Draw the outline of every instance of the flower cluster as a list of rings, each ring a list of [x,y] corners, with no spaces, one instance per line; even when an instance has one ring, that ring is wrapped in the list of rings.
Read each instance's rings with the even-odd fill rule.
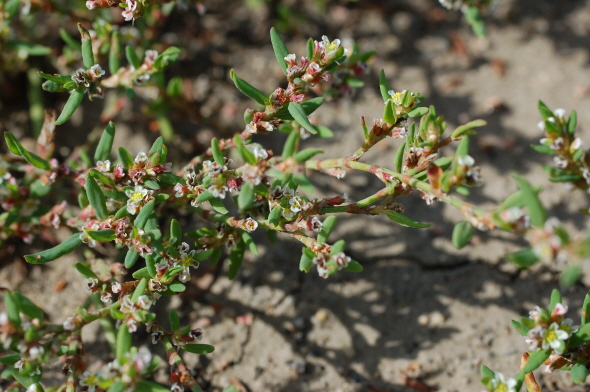
[[[528,345],[528,350],[533,351],[540,349],[550,349],[557,354],[563,354],[567,348],[566,344],[571,335],[576,332],[579,328],[571,326],[573,322],[570,318],[564,319],[564,315],[567,313],[568,307],[558,302],[550,312],[537,306],[529,313],[531,322],[527,322],[527,328],[529,328],[525,341]]]
[[[94,64],[91,68],[87,69],[80,68],[73,74],[71,78],[77,87],[85,87],[87,92],[95,97],[102,97],[103,93],[102,87],[98,83],[99,79],[106,73],[99,64]]]
[[[567,119],[565,109],[557,109],[550,113],[545,113],[546,118],[538,124],[539,129],[544,132],[544,136],[540,141],[540,146],[537,146],[537,150],[548,154],[553,155],[554,164],[554,168],[548,169],[549,173],[556,181],[565,182],[570,189],[574,187],[586,190],[590,189],[590,158],[583,147],[583,143],[581,139],[575,136],[576,118],[575,112]]]

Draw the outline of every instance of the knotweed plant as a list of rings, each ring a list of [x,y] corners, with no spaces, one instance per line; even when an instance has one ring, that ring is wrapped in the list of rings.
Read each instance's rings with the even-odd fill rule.
[[[45,264],[83,247],[110,246],[121,255],[121,263],[88,258],[74,266],[85,280],[90,302],[58,324],[47,322],[41,309],[19,292],[4,290],[6,312],[0,314],[3,378],[10,380],[6,391],[76,391],[165,391],[202,390],[179,353],[208,354],[215,348],[199,342],[206,331],[181,325],[177,312],[171,309],[167,322],[158,319],[153,306],[160,298],[184,292],[194,270],[204,263],[212,266],[226,262],[229,279],[237,277],[246,252],[259,253],[251,232],[261,231],[273,238],[278,234],[292,238],[303,244],[299,269],[327,278],[337,273],[362,271],[361,264],[347,256],[344,240],[329,241],[338,214],[384,215],[396,224],[413,228],[425,228],[430,225],[413,220],[405,210],[402,197],[417,193],[427,204],[444,203],[459,209],[465,218],[455,226],[452,241],[459,248],[468,244],[475,230],[503,229],[528,240],[531,246],[508,257],[523,269],[538,262],[553,263],[564,270],[563,281],[571,284],[579,277],[579,263],[587,257],[590,242],[587,237],[569,235],[556,218],[550,217],[538,198],[539,190],[515,174],[519,190],[495,208],[482,209],[460,198],[483,181],[475,158],[469,154],[469,136],[486,123],[478,119],[450,131],[434,107],[422,107],[425,98],[415,91],[391,89],[382,70],[379,87],[383,100],[383,117],[368,122],[362,117],[358,131],[365,137],[361,146],[345,155],[321,160],[314,159],[321,149],[300,149],[300,140],[312,136],[335,137],[329,128],[313,123],[308,117],[323,105],[325,96],[336,99],[347,95],[358,82],[374,52],[361,52],[357,45],[348,52],[338,39],[309,39],[304,57],[291,53],[273,28],[269,37],[286,83],[267,94],[230,72],[236,88],[256,103],[244,113],[244,127],[231,138],[213,138],[208,149],[177,168],[172,166],[163,136],[157,139],[149,149],[134,156],[124,147],[114,147],[115,123],[109,122],[93,151],[63,162],[53,158],[55,128],[69,120],[84,98],[101,97],[106,89],[134,90],[177,59],[180,49],[171,47],[160,53],[147,48],[141,57],[130,45],[122,49],[120,32],[106,27],[94,38],[80,23],[82,64],[71,74],[39,73],[46,91],[70,95],[59,116],[48,111],[34,152],[27,150],[11,132],[4,135],[11,154],[0,159],[0,242],[16,236],[29,244],[41,230],[67,228],[72,234],[59,245],[24,257],[30,264]],[[535,308],[529,317],[514,323],[531,352],[514,380],[485,368],[482,382],[489,391],[519,390],[523,383],[537,391],[531,372],[546,361],[550,369],[569,370],[576,382],[585,382],[588,357],[590,299],[586,299],[580,327],[574,327],[558,294],[553,294],[550,309]],[[586,191],[588,187],[588,157],[575,133],[577,115],[558,110],[553,112],[540,102],[544,137],[536,149],[555,156],[556,168],[548,169],[552,179]],[[314,171],[345,180],[349,170],[364,171],[380,180],[382,189],[359,200],[351,200],[344,193],[317,198],[309,174]],[[83,354],[82,328],[98,320],[115,357],[99,369],[89,373]],[[132,339],[140,330],[149,333],[149,343],[164,347],[170,367],[168,386],[160,385],[148,379],[163,361]],[[392,168],[361,162],[365,154],[378,144],[398,140]],[[130,20],[139,17],[151,1],[102,2],[87,1],[88,9],[124,5],[123,16]],[[44,388],[43,369],[57,357],[63,358],[63,385]],[[263,141],[280,131],[288,135],[281,152],[265,148]],[[199,229],[188,230],[178,222],[187,215],[199,220]],[[78,196],[76,200],[60,200],[54,205],[42,202],[55,199],[65,190]],[[108,43],[108,67],[100,62],[102,47]],[[452,155],[443,154],[442,147],[455,146]]]

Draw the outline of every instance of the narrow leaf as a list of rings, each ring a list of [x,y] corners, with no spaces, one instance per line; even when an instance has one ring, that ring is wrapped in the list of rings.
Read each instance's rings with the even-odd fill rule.
[[[293,102],[290,102],[288,106],[289,113],[292,115],[295,120],[309,132],[313,134],[317,134],[317,131],[311,123],[305,113],[303,108],[301,104]]]
[[[562,298],[561,294],[558,289],[553,289],[551,295],[550,300],[550,304],[549,311],[552,312],[555,308],[555,307],[558,303],[562,303]]]
[[[519,187],[521,190],[525,199],[526,205],[528,207],[532,225],[538,227],[542,227],[547,219],[547,213],[540,201],[534,189],[524,178],[517,174],[513,174],[513,176],[517,182]]]
[[[222,167],[225,165],[225,162],[223,154],[219,146],[219,142],[217,138],[213,138],[211,142],[211,148],[213,157],[216,163]]]
[[[300,151],[292,157],[296,160],[295,161],[299,163],[303,163],[310,159],[315,155],[323,152],[324,150],[323,149],[315,148],[311,148]]]
[[[487,123],[486,121],[479,119],[477,120],[471,121],[467,123],[456,128],[453,132],[451,136],[454,139],[461,137],[463,135],[467,134],[471,134],[471,131],[473,131],[473,128],[481,127],[486,125]]]
[[[144,229],[148,219],[154,210],[155,206],[155,200],[151,200],[146,204],[144,205],[137,216],[134,221],[134,226],[138,228],[139,229]]]
[[[65,123],[72,116],[75,111],[80,105],[84,96],[85,88],[83,87],[79,87],[74,90],[71,93],[60,115],[54,124],[61,125]]]
[[[380,91],[384,102],[386,102],[392,97],[388,94],[391,89],[388,83],[383,68],[380,73],[379,80]]]
[[[86,174],[86,191],[90,204],[95,211],[96,215],[99,220],[105,220],[109,215],[106,205],[106,199],[104,193],[90,173]]]
[[[230,77],[238,90],[261,105],[266,106],[269,104],[269,100],[267,96],[259,90],[244,80],[239,78],[236,74],[233,68],[230,72]]]
[[[460,249],[467,245],[471,239],[474,233],[474,229],[472,225],[465,221],[461,221],[456,224],[453,231],[452,238],[452,242],[454,246],[458,249]]]
[[[254,199],[254,189],[251,183],[245,182],[242,187],[238,196],[238,205],[240,209],[244,210],[248,209],[252,206]]]
[[[11,132],[5,132],[4,135],[10,150],[14,153],[23,157],[27,162],[36,167],[43,170],[51,170],[51,166],[49,162],[33,153],[27,151],[14,136]]]
[[[536,254],[532,248],[528,248],[509,254],[506,256],[509,261],[513,263],[517,266],[521,268],[527,268],[535,264],[539,260],[539,256]]]
[[[115,74],[120,68],[120,61],[122,53],[122,49],[121,36],[119,31],[115,30],[112,34],[111,41],[111,45],[109,53],[109,69],[111,74]]]
[[[180,321],[179,317],[177,313],[174,309],[171,309],[169,313],[169,321],[172,333],[173,332],[177,332],[180,328]]]
[[[77,263],[73,265],[83,277],[88,279],[93,278],[97,278],[97,275],[89,268],[87,264],[81,263]]]
[[[180,347],[183,349],[189,352],[197,354],[208,354],[214,351],[214,346],[205,344],[187,344],[183,346]]]
[[[319,233],[318,232],[317,241],[320,242],[325,243],[328,239],[335,226],[337,219],[338,218],[334,215],[330,215],[323,221],[322,226],[322,227]]]
[[[109,122],[102,134],[102,135],[98,144],[95,152],[94,157],[95,162],[109,160],[111,152],[115,134],[115,126],[113,122]]]
[[[32,264],[43,264],[54,260],[71,252],[83,243],[80,238],[80,234],[74,234],[62,243],[52,248],[38,253],[24,256],[26,261]]]
[[[87,231],[88,236],[97,241],[102,242],[109,242],[114,240],[116,236],[115,235],[115,230],[113,229],[102,229],[104,230],[92,231],[93,230]]]
[[[81,35],[81,43],[83,63],[86,69],[90,69],[94,65],[95,65],[93,52],[92,51],[92,40],[90,35],[88,31],[78,22],[78,29]]]
[[[524,367],[522,368],[521,373],[526,374],[531,372],[540,367],[547,358],[549,358],[551,351],[550,349],[546,350],[539,350],[533,353]]]
[[[130,65],[134,67],[135,69],[139,69],[141,65],[141,61],[134,50],[131,46],[127,45],[125,48],[125,51],[126,57]]]
[[[287,64],[284,58],[289,55],[288,49],[286,47],[282,39],[273,26],[270,31],[271,41],[276,58],[282,70],[285,75],[287,74]]]
[[[428,223],[421,223],[413,220],[406,216],[399,213],[395,211],[386,211],[385,213],[388,217],[390,219],[401,225],[406,227],[417,228],[426,228],[431,225]]]

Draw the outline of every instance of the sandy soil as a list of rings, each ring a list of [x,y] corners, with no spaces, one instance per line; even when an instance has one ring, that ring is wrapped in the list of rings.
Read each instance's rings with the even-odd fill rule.
[[[346,238],[351,256],[366,266],[362,274],[342,274],[328,280],[298,272],[299,245],[287,241],[277,248],[261,240],[262,257],[248,259],[238,277],[232,282],[221,276],[206,293],[194,290],[159,307],[177,306],[184,321],[205,328],[205,340],[217,347],[213,355],[186,357],[207,390],[218,391],[230,385],[243,385],[249,391],[413,391],[406,378],[420,377],[424,390],[455,391],[481,390],[479,368],[482,364],[514,376],[526,344],[510,326],[510,320],[527,314],[535,304],[546,305],[552,288],[558,287],[556,268],[547,265],[520,272],[505,262],[503,256],[523,243],[502,233],[479,233],[469,246],[458,252],[450,243],[451,229],[460,216],[453,209],[438,205],[428,207],[416,196],[404,201],[409,217],[433,223],[428,231],[403,228],[383,219],[341,218],[333,238]],[[405,1],[328,2],[326,13],[319,12],[317,2],[289,2],[294,19],[289,22],[290,32],[284,37],[292,51],[302,52],[308,35],[318,39],[322,34],[359,42],[363,49],[376,49],[377,55],[364,89],[346,101],[324,105],[313,120],[331,127],[337,135],[334,140],[309,140],[307,144],[325,148],[324,158],[354,151],[363,140],[358,118],[380,117],[383,109],[376,76],[383,67],[392,87],[422,92],[452,126],[480,117],[489,122],[472,141],[472,154],[481,166],[485,185],[475,190],[469,200],[481,205],[494,205],[516,189],[509,172],[520,171],[534,184],[543,186],[542,200],[572,226],[583,229],[585,223],[576,218],[575,211],[588,205],[587,195],[567,192],[562,185],[548,183],[540,165],[550,161],[528,147],[538,139],[536,100],[541,99],[551,107],[578,110],[581,137],[590,140],[590,85],[589,60],[590,1],[503,1],[487,19],[489,38],[477,40],[461,17],[437,7],[435,0]],[[240,129],[242,111],[248,104],[229,82],[226,73],[232,67],[246,80],[268,92],[276,86],[280,73],[269,42],[268,30],[272,24],[286,23],[272,6],[252,10],[236,2],[223,1],[210,4],[207,14],[199,16],[193,11],[173,14],[169,23],[178,23],[171,37],[186,47],[186,54],[176,71],[193,83],[194,118],[172,118],[179,135],[176,143],[194,152],[203,146],[214,132],[231,133]],[[21,246],[5,255],[0,272],[1,284],[20,290],[45,308],[57,323],[79,306],[83,282],[71,266],[75,257],[32,268],[24,265]],[[312,176],[322,194],[350,193],[357,200],[379,189],[377,182],[363,174],[350,173],[345,183],[319,175]],[[131,112],[116,121],[126,143],[139,151],[157,135],[144,133]],[[548,391],[578,391],[565,376],[538,374]],[[395,143],[368,154],[364,161],[391,166]],[[563,293],[572,310],[579,308],[586,290],[583,283]],[[104,351],[104,342],[95,330],[86,332],[91,353]],[[1,109],[9,114],[3,128],[16,124],[26,133],[26,123],[7,106]],[[53,284],[61,279],[68,283],[58,294]],[[210,273],[195,282],[206,286]]]

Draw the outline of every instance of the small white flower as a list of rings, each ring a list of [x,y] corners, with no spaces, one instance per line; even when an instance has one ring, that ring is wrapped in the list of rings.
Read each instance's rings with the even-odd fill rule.
[[[110,170],[111,164],[110,160],[106,160],[104,161],[98,161],[96,162],[98,170],[102,172],[109,172]]]
[[[147,310],[152,304],[152,300],[146,295],[141,295],[138,299],[136,303],[137,304],[139,308]]]
[[[105,74],[105,72],[101,67],[99,64],[94,64],[87,72],[88,76],[92,79],[96,79],[99,78]]]
[[[566,168],[568,164],[568,161],[559,157],[555,156],[554,158],[554,162],[557,168]]]
[[[515,379],[511,378],[506,381],[502,373],[495,373],[495,377],[492,381],[493,391],[496,392],[516,392],[515,388],[517,383]]]
[[[559,108],[554,110],[554,115],[555,113],[556,117],[561,118],[563,119],[566,113],[566,110],[562,108]]]
[[[147,162],[148,158],[145,152],[139,152],[134,161],[137,164],[143,163]]]
[[[553,348],[557,353],[562,353],[565,348],[565,341],[569,338],[570,334],[566,331],[560,328],[560,326],[556,323],[552,323],[549,328],[545,330],[540,334],[543,339],[542,344],[542,348],[544,349]]]
[[[224,185],[220,185],[216,184],[215,185],[211,185],[208,189],[214,197],[222,199],[226,198],[225,197],[225,195],[228,190],[228,187]]]
[[[459,156],[457,159],[459,166],[465,167],[469,167],[473,166],[475,162],[473,158],[471,156],[467,155],[463,156]]]
[[[65,321],[63,322],[63,326],[64,330],[69,331],[73,331],[76,327],[76,325],[74,321],[74,317],[70,316],[71,317],[67,317]]]
[[[122,287],[120,283],[118,282],[116,282],[112,284],[111,289],[114,294],[118,293],[122,291]]]
[[[282,194],[285,198],[289,199],[295,196],[295,191],[287,186],[284,186],[282,189]]]
[[[244,227],[246,231],[251,232],[255,231],[256,230],[258,226],[258,222],[250,217],[246,218],[246,219],[244,223]]]
[[[575,150],[582,148],[583,142],[578,136],[571,144],[571,148]]]
[[[268,154],[267,150],[258,146],[254,146],[253,151],[254,154],[256,158],[261,159],[266,159],[268,158]]]

